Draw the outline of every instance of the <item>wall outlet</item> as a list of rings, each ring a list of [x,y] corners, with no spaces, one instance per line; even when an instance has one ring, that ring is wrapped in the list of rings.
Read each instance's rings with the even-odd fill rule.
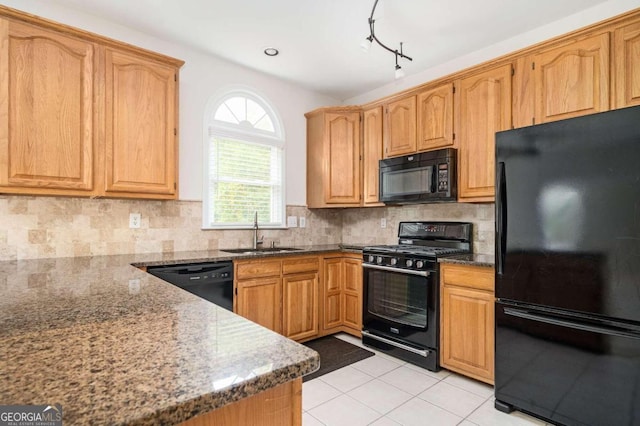
[[[306,218],[302,216],[300,216],[299,219],[299,227],[301,228],[305,228],[306,226]]]
[[[129,220],[129,228],[134,229],[140,228],[141,218],[141,214],[139,213],[130,213]]]
[[[387,222],[386,218],[381,218],[380,223],[380,227],[382,228],[386,228],[387,226]]]
[[[287,227],[292,228],[297,227],[297,216],[288,216],[287,219]]]
[[[129,293],[132,294],[138,294],[140,291],[140,280],[138,279],[130,279],[129,282]]]

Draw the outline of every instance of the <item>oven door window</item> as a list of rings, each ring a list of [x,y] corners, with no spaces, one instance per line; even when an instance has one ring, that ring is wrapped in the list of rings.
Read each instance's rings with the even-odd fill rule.
[[[384,172],[382,175],[382,190],[385,197],[390,197],[406,195],[411,195],[428,193],[432,192],[432,186],[433,166],[419,167],[418,168]]]
[[[428,278],[407,274],[369,269],[367,273],[368,285],[367,310],[369,314],[392,322],[423,329],[427,328]]]

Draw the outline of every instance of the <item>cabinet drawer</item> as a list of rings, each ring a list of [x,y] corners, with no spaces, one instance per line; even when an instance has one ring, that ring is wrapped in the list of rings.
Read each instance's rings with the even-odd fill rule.
[[[236,264],[235,279],[242,279],[272,276],[279,276],[281,272],[281,260],[250,260],[252,261],[237,262]]]
[[[295,273],[306,272],[317,272],[319,269],[319,260],[317,256],[309,256],[311,257],[292,258],[283,260],[282,265],[283,271],[282,269],[283,275]]]
[[[490,267],[486,267],[466,265],[455,265],[447,264],[445,265],[441,265],[442,280],[445,285],[452,285],[490,291],[494,291],[494,269]]]

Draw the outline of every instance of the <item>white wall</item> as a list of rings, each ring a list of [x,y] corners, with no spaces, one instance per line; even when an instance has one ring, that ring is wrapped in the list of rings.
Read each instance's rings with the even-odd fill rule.
[[[286,171],[288,177],[286,183],[287,205],[306,205],[306,124],[304,113],[318,107],[339,104],[338,100],[309,91],[284,81],[172,42],[156,38],[101,18],[38,0],[1,0],[0,4],[79,28],[183,60],[185,64],[180,71],[180,145],[179,182],[180,200],[202,200],[203,162],[202,155],[204,110],[209,97],[229,85],[242,85],[251,87],[269,100],[278,111],[284,124],[287,146]]]
[[[607,19],[631,10],[640,7],[640,0],[609,0],[598,5],[531,31],[522,34],[437,66],[407,77],[400,81],[395,81],[369,92],[344,100],[343,104],[348,105],[364,104],[462,70],[478,64],[555,37]]]

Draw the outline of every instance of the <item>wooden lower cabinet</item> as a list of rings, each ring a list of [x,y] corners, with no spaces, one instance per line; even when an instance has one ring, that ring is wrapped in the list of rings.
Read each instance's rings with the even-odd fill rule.
[[[279,276],[247,280],[239,280],[237,283],[237,306],[236,313],[246,318],[278,333],[282,333],[282,280]]]
[[[362,325],[362,256],[358,254],[334,253],[325,255],[322,264],[322,334],[330,334],[341,331],[360,337]]]
[[[245,259],[234,261],[235,287],[234,312],[265,327],[297,341],[304,341],[342,331],[361,337],[362,322],[362,255],[357,253],[332,252],[323,255],[270,257],[259,259]]]
[[[180,424],[180,426],[234,426],[238,425],[249,426],[300,426],[302,422],[302,378],[294,380],[220,408],[209,413],[195,417]]]
[[[358,258],[347,257],[343,258],[345,275],[344,286],[344,313],[343,317],[344,325],[353,329],[359,337],[362,327],[362,283],[363,279],[362,268],[362,260],[361,256]]]
[[[467,265],[441,264],[441,363],[442,367],[490,384],[494,384],[494,269],[490,267],[484,267]]]
[[[320,330],[319,321],[319,269],[320,261],[318,256],[293,256],[289,257],[272,257],[257,259],[238,260],[234,262],[235,291],[234,312],[263,326],[297,341],[310,339],[317,336]]]
[[[343,262],[341,255],[335,257],[323,258],[323,294],[322,298],[324,306],[322,320],[322,327],[325,332],[336,329],[342,325],[343,321],[342,308],[343,302],[342,283],[344,279]]]
[[[284,302],[283,300],[284,335],[294,340],[301,340],[316,336],[319,332],[318,319],[318,298],[319,282],[318,271],[306,273],[289,275],[283,276]]]

